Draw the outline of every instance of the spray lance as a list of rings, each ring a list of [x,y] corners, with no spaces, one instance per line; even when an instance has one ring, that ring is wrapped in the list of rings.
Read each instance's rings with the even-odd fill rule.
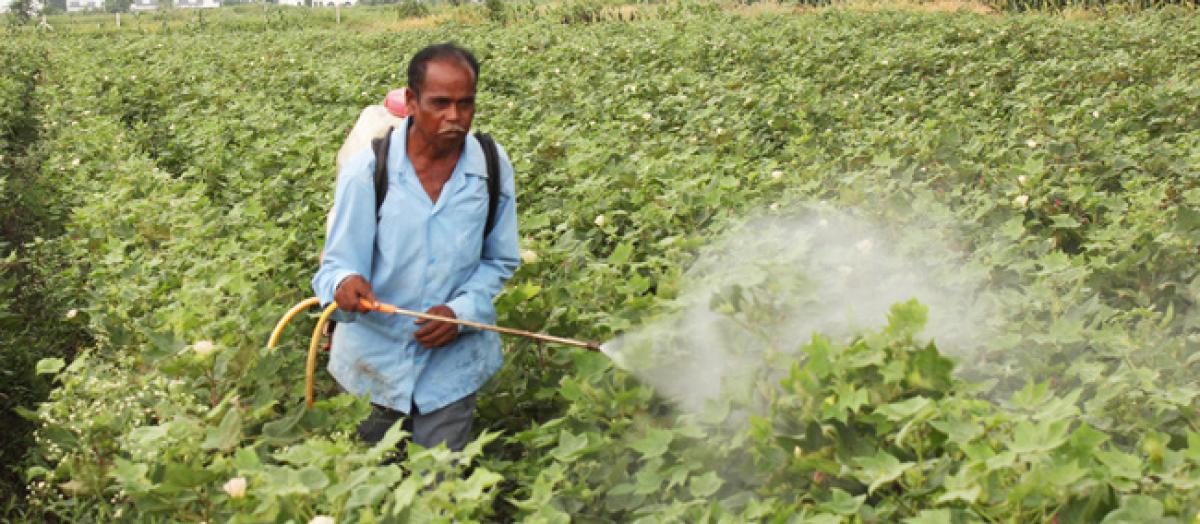
[[[462,326],[470,327],[552,343],[583,348],[595,351],[603,351],[599,343],[578,340],[453,318],[404,309],[390,304],[369,301],[362,299],[359,304],[367,309],[383,313],[401,315],[430,320],[446,322]],[[314,400],[314,387],[317,356],[321,337],[325,326],[333,312],[337,309],[336,303],[331,303],[324,310],[319,317],[311,338],[306,364],[306,406],[312,408]],[[277,344],[284,328],[296,315],[309,308],[320,305],[317,297],[311,297],[301,302],[292,308],[282,317],[273,330],[267,344],[267,348],[274,348]]]

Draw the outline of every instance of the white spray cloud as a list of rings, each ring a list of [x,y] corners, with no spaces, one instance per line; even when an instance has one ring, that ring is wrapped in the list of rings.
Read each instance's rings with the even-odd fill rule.
[[[784,373],[788,370],[763,370],[774,354],[795,352],[816,333],[843,341],[863,331],[884,326],[891,305],[915,298],[929,308],[929,320],[925,333],[944,353],[965,358],[983,345],[988,336],[991,312],[982,274],[970,271],[961,254],[949,248],[949,229],[934,227],[885,228],[845,212],[823,207],[788,217],[769,217],[750,220],[704,250],[684,277],[687,291],[676,300],[671,312],[606,344],[604,349],[620,366],[630,370],[686,410],[698,411],[711,400],[743,393],[763,371]]]

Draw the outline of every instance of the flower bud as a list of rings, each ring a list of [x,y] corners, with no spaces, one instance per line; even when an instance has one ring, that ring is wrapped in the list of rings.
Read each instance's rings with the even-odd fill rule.
[[[215,350],[215,346],[212,341],[206,340],[202,340],[193,344],[192,348],[198,355],[202,356],[206,356],[210,354]]]
[[[225,492],[232,498],[241,498],[245,496],[247,488],[247,481],[245,477],[235,477],[226,482],[222,487]]]

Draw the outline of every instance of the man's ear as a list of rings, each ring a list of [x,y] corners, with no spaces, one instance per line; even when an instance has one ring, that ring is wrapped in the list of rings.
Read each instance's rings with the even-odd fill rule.
[[[405,90],[405,103],[407,108],[410,115],[413,113],[417,103],[417,96],[413,88],[410,87]]]

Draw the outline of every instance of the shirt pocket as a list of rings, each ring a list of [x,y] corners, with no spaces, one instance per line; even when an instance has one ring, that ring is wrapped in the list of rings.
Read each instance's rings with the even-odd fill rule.
[[[447,209],[446,217],[454,241],[452,243],[455,254],[454,259],[458,260],[457,269],[461,271],[472,270],[478,262],[482,247],[483,233],[488,207],[487,176],[467,174],[464,183],[452,197],[451,204],[452,209]]]
[[[400,184],[393,180],[390,184],[385,199],[380,207],[376,231],[376,265],[381,262],[396,267],[405,267],[416,262],[419,255],[421,239],[425,238],[424,227],[428,220],[429,208],[428,203],[419,201]]]

